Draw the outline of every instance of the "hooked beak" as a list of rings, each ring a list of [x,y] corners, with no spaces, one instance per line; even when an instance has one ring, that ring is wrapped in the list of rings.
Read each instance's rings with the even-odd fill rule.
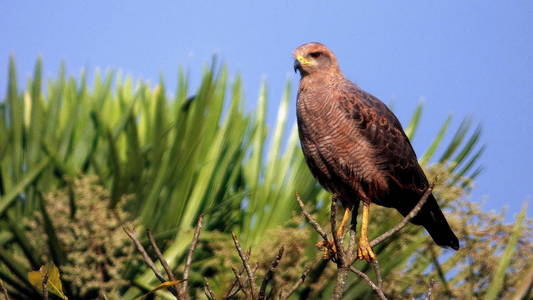
[[[295,71],[298,70],[302,70],[302,66],[310,65],[314,65],[317,63],[312,60],[308,60],[302,56],[300,55],[299,54],[296,58],[294,65]]]
[[[301,66],[299,61],[298,60],[294,60],[294,66],[293,64],[295,74],[299,69],[300,71]]]

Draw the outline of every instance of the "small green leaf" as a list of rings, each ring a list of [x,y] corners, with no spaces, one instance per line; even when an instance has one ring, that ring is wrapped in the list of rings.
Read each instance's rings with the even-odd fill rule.
[[[423,103],[419,103],[414,113],[413,114],[409,123],[405,130],[405,133],[410,140],[412,141],[414,138],[415,133],[419,126],[422,113],[423,109]]]
[[[424,154],[420,160],[420,164],[422,165],[426,165],[433,156],[441,143],[450,123],[452,119],[452,116],[448,116],[448,117],[445,121],[441,126],[437,135],[430,146]]]

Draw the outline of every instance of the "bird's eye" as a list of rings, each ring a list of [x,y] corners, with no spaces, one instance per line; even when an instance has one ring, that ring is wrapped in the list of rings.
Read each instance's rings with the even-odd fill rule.
[[[320,52],[313,52],[309,54],[312,58],[317,58],[323,54]]]

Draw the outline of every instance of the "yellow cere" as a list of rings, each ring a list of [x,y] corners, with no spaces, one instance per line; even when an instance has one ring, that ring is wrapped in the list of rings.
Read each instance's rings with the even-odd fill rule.
[[[300,63],[302,65],[312,65],[313,63],[313,61],[311,60],[307,60],[302,56],[297,56],[296,58]]]

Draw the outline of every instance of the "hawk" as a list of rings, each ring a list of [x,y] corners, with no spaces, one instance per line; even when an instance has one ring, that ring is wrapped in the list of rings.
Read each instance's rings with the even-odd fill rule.
[[[312,42],[298,47],[293,53],[295,60],[294,69],[301,74],[297,98],[297,119],[301,146],[307,163],[313,175],[323,187],[339,200],[345,209],[344,217],[338,229],[339,237],[344,236],[346,226],[353,211],[357,212],[361,201],[363,205],[362,221],[358,244],[357,258],[369,261],[374,260],[375,256],[368,241],[367,233],[371,203],[397,209],[403,216],[407,215],[418,202],[429,184],[410,142],[397,118],[385,104],[344,77],[340,69],[335,56],[324,44]],[[459,242],[449,225],[434,196],[430,195],[420,211],[410,222],[424,227],[438,246],[459,249]],[[353,216],[352,227],[357,222]]]

